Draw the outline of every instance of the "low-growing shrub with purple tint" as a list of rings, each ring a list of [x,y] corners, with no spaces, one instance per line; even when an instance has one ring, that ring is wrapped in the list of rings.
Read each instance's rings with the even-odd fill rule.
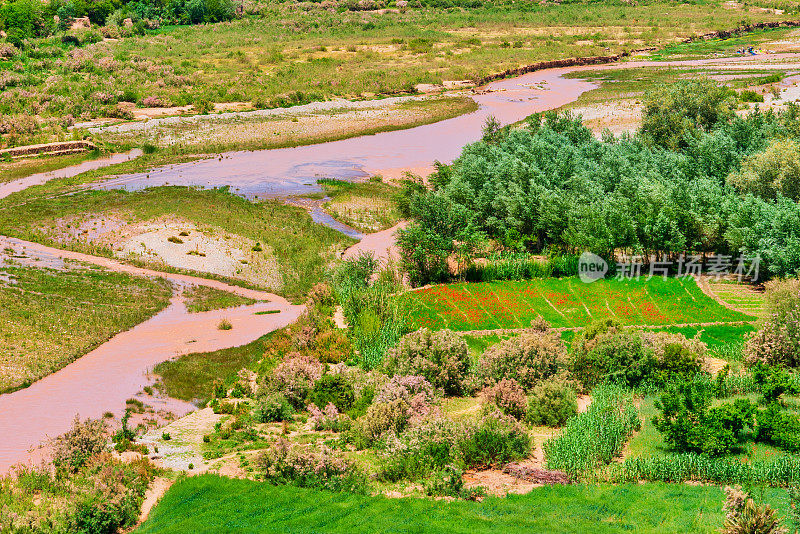
[[[311,403],[308,407],[310,415],[309,421],[314,429],[318,431],[326,430],[327,431],[339,432],[350,428],[351,422],[350,418],[343,414],[340,414],[334,403],[328,403],[324,409],[319,409],[315,404]]]
[[[516,380],[503,378],[496,385],[485,388],[481,394],[483,402],[490,406],[493,405],[500,409],[503,413],[519,420],[523,419],[527,411],[527,399],[524,390]]]
[[[387,432],[399,433],[409,425],[417,425],[432,414],[437,413],[438,409],[434,404],[436,399],[433,386],[421,376],[395,376],[378,391],[365,414],[359,418],[353,426],[355,440],[358,446],[364,447],[369,446],[380,439]]]
[[[450,330],[432,331],[425,327],[402,337],[396,347],[389,350],[381,367],[390,375],[400,374],[424,376],[434,387],[442,389],[447,395],[457,395],[463,391],[469,365],[467,344],[462,338]]]
[[[360,493],[366,492],[367,486],[366,477],[356,469],[353,463],[325,447],[318,451],[299,445],[293,445],[281,437],[275,444],[258,454],[254,462],[255,467],[260,471],[264,479],[274,484],[290,484],[298,486],[324,489],[334,491],[344,491]]]
[[[541,381],[553,376],[566,365],[567,357],[566,348],[556,333],[529,332],[503,341],[487,349],[480,358],[478,365],[478,374],[484,385],[491,386],[503,379],[514,379],[526,390],[533,388]]]
[[[323,365],[317,360],[309,355],[297,353],[290,353],[274,370],[267,382],[267,387],[271,391],[283,394],[294,407],[299,409],[305,406],[306,398],[316,382],[322,377]]]

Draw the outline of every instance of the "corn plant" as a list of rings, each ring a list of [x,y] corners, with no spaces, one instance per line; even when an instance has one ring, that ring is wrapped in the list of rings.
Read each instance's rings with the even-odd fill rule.
[[[611,466],[598,477],[615,482],[657,481],[662,482],[677,482],[694,481],[718,484],[765,485],[778,486],[796,485],[800,479],[800,458],[786,455],[767,461],[744,462],[738,459],[716,458],[694,453],[685,453],[643,458],[630,458],[619,464]]]
[[[587,411],[569,420],[562,434],[543,443],[547,468],[560,470],[575,478],[584,477],[600,464],[608,464],[620,453],[630,435],[639,428],[641,423],[630,392],[619,386],[606,384],[597,387],[592,391],[593,399]]]

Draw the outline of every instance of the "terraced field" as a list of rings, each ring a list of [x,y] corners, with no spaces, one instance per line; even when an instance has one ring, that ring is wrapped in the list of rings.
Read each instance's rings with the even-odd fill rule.
[[[752,316],[726,308],[703,293],[693,279],[602,280],[587,285],[576,278],[548,279],[521,281],[447,284],[405,293],[400,298],[413,312],[414,327],[447,328],[459,331],[522,328],[527,327],[540,314],[554,327],[581,327],[596,319],[612,317],[627,325],[656,325],[748,321],[755,320]]]

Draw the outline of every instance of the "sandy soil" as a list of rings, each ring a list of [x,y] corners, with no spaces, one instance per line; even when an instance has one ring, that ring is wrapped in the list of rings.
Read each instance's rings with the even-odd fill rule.
[[[213,432],[215,424],[226,416],[214,414],[212,408],[203,408],[165,426],[151,431],[137,439],[138,443],[146,444],[152,449],[157,446],[158,451],[151,454],[150,459],[159,467],[190,472],[189,465],[193,466],[192,473],[204,472],[208,467],[202,456],[202,437]],[[171,436],[169,440],[162,439],[165,432]]]
[[[633,100],[622,100],[614,102],[570,108],[573,113],[582,116],[584,124],[598,136],[602,135],[604,130],[609,130],[616,136],[626,133],[632,133],[640,127],[642,119],[642,105]]]
[[[277,260],[271,248],[262,244],[262,251],[253,251],[256,242],[213,226],[198,227],[194,224],[174,217],[167,217],[145,222],[133,222],[123,214],[95,214],[89,213],[56,221],[54,239],[65,243],[76,240],[109,247],[117,258],[143,260],[149,263],[161,264],[176,268],[208,273],[238,279],[276,289],[282,288],[282,279]]]
[[[141,509],[137,525],[143,523],[148,517],[150,512],[175,481],[161,477],[156,477],[145,492],[145,497]]]

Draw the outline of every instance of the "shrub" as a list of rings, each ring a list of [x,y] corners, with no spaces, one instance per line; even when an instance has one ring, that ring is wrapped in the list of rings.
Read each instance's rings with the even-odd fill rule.
[[[578,413],[577,397],[574,389],[565,380],[549,379],[536,386],[531,393],[527,410],[526,421],[530,425],[554,427],[563,426],[569,418]]]
[[[465,488],[463,480],[463,472],[460,468],[453,464],[447,464],[443,468],[434,470],[424,481],[424,487],[426,495],[431,496],[442,496],[475,500],[485,496],[485,492],[481,487],[471,488]]]
[[[364,493],[367,488],[366,478],[358,471],[352,463],[324,446],[319,452],[297,445],[290,445],[286,439],[280,438],[273,446],[263,451],[256,457],[254,464],[262,473],[265,479],[275,484],[286,484],[337,491]]]
[[[495,385],[484,389],[482,393],[482,398],[485,403],[496,406],[501,412],[514,418],[520,420],[524,418],[527,410],[527,400],[523,388],[513,379],[507,379],[503,378]]]
[[[756,415],[757,425],[756,441],[767,443],[789,452],[796,452],[800,451],[800,422],[796,414],[785,411],[775,402],[763,410],[759,410]]]
[[[269,390],[282,393],[293,406],[298,409],[304,407],[306,398],[316,382],[322,375],[322,364],[310,356],[294,352],[288,355],[274,370],[267,384]]]
[[[352,407],[355,397],[354,387],[349,383],[345,377],[340,374],[325,374],[316,383],[309,396],[309,402],[316,404],[318,406],[326,406],[331,403],[340,411],[347,411]]]
[[[514,419],[503,414],[499,411],[495,411],[483,417],[466,437],[458,443],[458,450],[463,462],[466,467],[484,467],[502,464],[525,457],[530,453],[530,439],[524,428]]]
[[[752,366],[759,362],[771,366],[799,367],[800,363],[800,281],[795,280],[787,281],[772,281],[767,283],[767,318],[758,331],[749,337],[745,345],[744,357],[746,364]]]
[[[467,343],[459,336],[448,329],[433,332],[425,327],[402,337],[397,346],[387,353],[382,367],[390,375],[399,374],[424,376],[433,386],[441,389],[448,395],[460,394],[464,388],[464,382],[469,364]]]
[[[789,531],[781,527],[781,522],[775,510],[768,504],[756,504],[752,498],[738,486],[725,488],[726,499],[723,507],[726,517],[723,527],[720,532],[724,534],[784,534]]]
[[[592,392],[593,401],[586,411],[569,420],[561,434],[546,441],[543,446],[547,468],[563,471],[575,479],[591,471],[600,463],[608,464],[619,454],[630,435],[640,428],[641,423],[631,394],[619,386],[608,384],[596,387]]]
[[[653,424],[664,436],[665,441],[678,452],[693,452],[704,453],[716,456],[726,454],[744,442],[746,429],[753,426],[755,407],[747,400],[741,399],[711,408],[712,390],[708,381],[688,380],[671,385],[656,402],[656,406],[662,413],[653,419]]]
[[[504,341],[487,349],[479,359],[478,368],[478,374],[485,385],[492,385],[505,378],[516,380],[524,389],[528,390],[534,387],[540,382],[556,374],[558,370],[564,366],[566,361],[566,349],[556,333],[548,333],[530,332]]]
[[[258,397],[255,404],[254,415],[255,419],[262,423],[279,422],[292,420],[293,408],[285,396],[279,393],[269,393]]]
[[[357,420],[353,427],[358,444],[365,446],[371,445],[389,431],[399,433],[410,424],[418,424],[434,412],[434,405],[435,399],[433,386],[420,376],[395,376],[379,390],[365,414]]]
[[[604,329],[586,331],[576,343],[570,364],[570,370],[585,388],[589,389],[606,380],[632,386],[636,386],[652,375],[657,366],[653,351],[646,346],[640,331],[627,330],[611,325]]]
[[[101,419],[86,419],[82,423],[77,414],[70,430],[53,440],[52,462],[56,469],[71,472],[75,472],[86,464],[89,459],[103,451],[107,441],[106,431],[107,427],[105,421]]]
[[[387,436],[385,449],[383,453],[384,464],[381,476],[387,480],[416,479],[451,464],[461,468],[485,467],[504,463],[527,456],[530,451],[530,440],[528,434],[517,421],[496,410],[486,415],[482,420],[470,425],[456,422],[440,416],[433,416],[399,434],[393,433]]]
[[[227,319],[222,319],[217,326],[218,330],[227,331],[232,329],[233,327],[232,323]]]
[[[309,420],[315,430],[325,430],[337,432],[350,428],[350,421],[348,417],[339,413],[335,405],[331,403],[327,404],[324,410],[320,410],[316,405],[312,403],[307,407],[311,415]]]
[[[208,100],[202,98],[198,98],[193,104],[193,109],[196,113],[201,114],[207,114],[214,110],[214,104]]]
[[[385,449],[382,456],[384,460],[380,477],[392,481],[403,479],[416,479],[436,470],[444,469],[448,464],[464,465],[457,445],[464,440],[469,430],[464,424],[455,422],[445,417],[429,417],[420,424],[401,433],[392,433],[387,436]]]
[[[383,403],[373,404],[368,407],[366,413],[353,423],[353,439],[358,448],[368,447],[380,439],[389,431],[399,433],[406,425],[408,421],[408,409],[405,403],[399,400],[389,403]]]

